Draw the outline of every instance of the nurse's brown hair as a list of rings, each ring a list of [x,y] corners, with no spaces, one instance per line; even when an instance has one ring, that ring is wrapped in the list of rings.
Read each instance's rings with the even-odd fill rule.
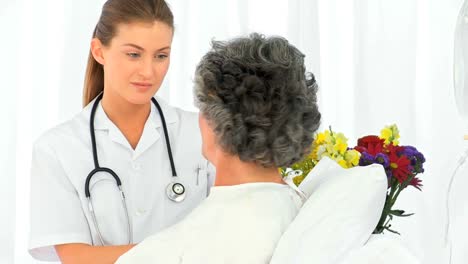
[[[151,23],[155,21],[162,22],[174,29],[173,15],[167,3],[163,0],[107,0],[102,9],[101,15],[93,33],[93,38],[99,39],[104,46],[108,46],[115,35],[118,25],[136,22],[146,22]],[[89,104],[97,95],[103,91],[104,87],[104,75],[103,66],[95,60],[90,51],[87,66],[84,82],[83,99],[83,106]]]

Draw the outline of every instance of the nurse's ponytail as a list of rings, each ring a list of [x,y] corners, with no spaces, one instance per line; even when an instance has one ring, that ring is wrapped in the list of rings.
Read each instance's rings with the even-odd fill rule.
[[[174,28],[173,16],[172,12],[167,4],[164,0],[107,0],[103,7],[100,18],[93,33],[93,38],[98,38],[104,46],[108,46],[116,33],[117,25],[122,23],[145,22],[151,23],[155,21],[163,22],[172,28]],[[83,106],[87,105],[99,94],[104,90],[104,73],[103,66],[95,60],[90,51],[84,80],[83,101]]]
[[[83,95],[83,107],[84,107],[103,91],[104,85],[104,75],[103,66],[96,61],[90,51],[89,53],[86,71],[85,75]],[[95,36],[96,29],[93,34],[93,39]]]

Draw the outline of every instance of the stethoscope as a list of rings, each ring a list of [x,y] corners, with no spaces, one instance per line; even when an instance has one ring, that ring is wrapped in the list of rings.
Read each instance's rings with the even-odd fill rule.
[[[90,172],[86,179],[85,188],[85,194],[88,201],[88,207],[101,244],[105,246],[104,241],[98,225],[94,211],[91,194],[90,193],[89,185],[92,177],[98,172],[104,172],[110,174],[115,180],[121,195],[122,204],[126,213],[127,221],[127,229],[129,241],[128,243],[131,244],[133,240],[129,214],[127,209],[125,195],[121,186],[121,180],[113,170],[100,166],[98,160],[96,142],[94,128],[94,119],[98,105],[103,96],[102,92],[96,99],[91,110],[90,123],[90,132],[92,147],[94,164],[95,168]],[[164,116],[161,108],[157,101],[153,98],[150,98],[156,107],[160,115],[164,132],[166,144],[172,172],[172,182],[167,186],[166,191],[167,197],[174,202],[182,202],[186,196],[186,190],[183,184],[177,181],[177,176],[172,154],[169,139],[167,128]]]

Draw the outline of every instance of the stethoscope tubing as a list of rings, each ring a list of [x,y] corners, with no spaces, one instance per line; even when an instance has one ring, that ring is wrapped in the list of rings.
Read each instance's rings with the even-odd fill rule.
[[[88,201],[88,208],[91,214],[92,220],[102,246],[106,244],[101,233],[96,217],[89,186],[92,178],[97,172],[104,172],[110,174],[115,180],[121,196],[121,200],[124,208],[127,219],[128,243],[132,245],[133,239],[133,233],[126,201],[125,195],[122,188],[122,184],[120,179],[116,173],[112,169],[100,166],[98,158],[96,139],[94,129],[94,121],[97,108],[100,101],[103,97],[103,92],[97,96],[92,108],[90,118],[90,135],[91,139],[94,168],[88,175],[85,182],[85,195]],[[169,199],[175,202],[182,202],[185,198],[185,188],[182,184],[175,181],[177,175],[170,144],[169,136],[166,123],[163,112],[159,104],[155,98],[151,98],[152,103],[155,105],[160,115],[165,138],[168,155],[171,167],[173,181],[167,188],[167,195]],[[180,191],[173,190],[175,186],[182,188]]]

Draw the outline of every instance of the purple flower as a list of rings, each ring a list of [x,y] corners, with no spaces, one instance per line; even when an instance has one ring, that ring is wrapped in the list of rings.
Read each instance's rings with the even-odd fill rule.
[[[426,160],[423,154],[419,152],[417,152],[416,155],[415,155],[418,161],[418,162],[423,163],[426,161]]]
[[[392,170],[390,167],[386,169],[385,170],[386,174],[388,179],[389,179],[393,177]]]
[[[366,166],[375,163],[375,160],[373,156],[366,152],[362,152],[361,155],[359,162],[359,166]]]
[[[375,162],[382,165],[384,168],[388,168],[390,163],[389,161],[389,157],[386,154],[382,153],[378,153],[375,157]]]
[[[421,173],[424,172],[423,163],[425,162],[425,158],[423,154],[418,151],[415,147],[411,146],[403,146],[403,150],[399,151],[398,155],[405,155],[410,161],[411,166],[409,169],[415,174]]]

